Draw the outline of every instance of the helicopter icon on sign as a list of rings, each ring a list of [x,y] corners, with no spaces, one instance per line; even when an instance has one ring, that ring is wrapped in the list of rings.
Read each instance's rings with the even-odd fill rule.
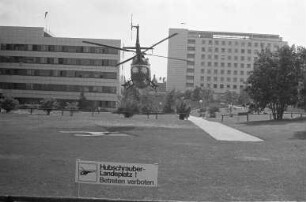
[[[85,175],[96,172],[96,170],[85,170],[82,166],[81,168],[80,175]]]

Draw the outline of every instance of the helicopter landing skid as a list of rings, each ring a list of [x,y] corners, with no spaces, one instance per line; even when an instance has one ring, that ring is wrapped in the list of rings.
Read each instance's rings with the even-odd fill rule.
[[[150,81],[150,86],[156,91],[158,89],[155,89],[159,86],[157,85],[152,81]]]
[[[128,81],[125,83],[121,85],[126,89],[128,89],[133,86],[134,86],[134,84],[131,80],[129,81]]]

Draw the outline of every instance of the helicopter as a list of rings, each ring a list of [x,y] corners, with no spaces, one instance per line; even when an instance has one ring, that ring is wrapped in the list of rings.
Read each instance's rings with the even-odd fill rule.
[[[85,175],[96,172],[96,170],[85,170],[82,166],[81,168],[80,175]]]
[[[135,87],[139,89],[143,89],[149,86],[150,86],[156,90],[157,86],[158,87],[156,83],[152,80],[151,79],[151,73],[149,59],[145,57],[145,55],[149,55],[159,57],[177,60],[187,61],[188,60],[178,58],[168,57],[152,54],[145,53],[149,50],[153,50],[154,47],[167,40],[177,35],[179,33],[175,33],[165,38],[149,47],[142,47],[140,46],[139,37],[139,25],[133,25],[131,22],[131,30],[135,29],[137,30],[136,41],[135,47],[123,47],[121,48],[93,42],[87,41],[83,41],[83,43],[105,47],[128,52],[132,52],[136,54],[135,55],[115,65],[117,66],[121,65],[132,60],[131,66],[130,70],[131,76],[130,80],[126,82],[122,85],[125,89],[127,89],[134,86]]]

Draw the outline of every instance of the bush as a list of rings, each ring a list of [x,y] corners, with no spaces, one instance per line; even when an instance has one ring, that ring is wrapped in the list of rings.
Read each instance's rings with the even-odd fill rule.
[[[219,112],[219,107],[215,106],[210,106],[208,110],[210,117],[215,118],[216,116],[216,112]]]
[[[176,108],[176,110],[179,115],[179,119],[182,120],[186,119],[184,118],[188,119],[191,109],[191,107],[189,106],[187,106],[186,102],[182,100],[181,100],[177,103]]]
[[[126,102],[120,107],[119,107],[117,111],[116,112],[116,113],[123,114],[125,118],[129,118],[133,116],[134,114],[139,112],[137,103],[133,102]]]
[[[15,99],[11,97],[4,97],[3,101],[2,99],[1,102],[1,108],[2,108],[7,112],[5,113],[9,113],[12,110],[17,108],[19,104],[18,100]]]
[[[58,107],[58,103],[56,99],[52,98],[46,98],[42,100],[41,103],[40,108],[47,112],[47,115],[50,115],[50,112]]]

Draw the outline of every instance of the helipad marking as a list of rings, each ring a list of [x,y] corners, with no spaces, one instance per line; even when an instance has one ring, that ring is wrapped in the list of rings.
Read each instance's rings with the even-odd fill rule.
[[[102,132],[98,132],[82,131],[60,131],[58,132],[63,133],[74,134],[74,136],[85,137],[89,137],[106,136],[127,136],[129,135],[121,133],[115,132],[110,132],[106,131]]]
[[[224,141],[234,141],[255,142],[259,142],[263,141],[263,140],[238,130],[222,124],[217,122],[208,121],[202,118],[195,117],[190,115],[189,120],[191,121],[196,125],[206,132],[215,139],[217,140]]]

